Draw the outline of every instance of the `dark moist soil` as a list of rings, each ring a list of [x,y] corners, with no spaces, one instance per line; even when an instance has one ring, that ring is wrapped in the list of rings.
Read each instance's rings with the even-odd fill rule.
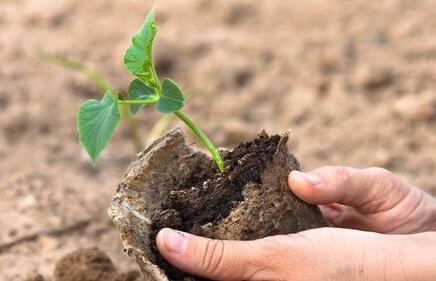
[[[151,247],[157,259],[152,261],[165,271],[170,280],[181,280],[188,275],[176,269],[162,258],[159,253],[155,241],[156,235],[161,228],[168,227],[184,231],[194,233],[196,228],[207,223],[214,223],[228,216],[231,211],[239,202],[243,200],[243,188],[248,183],[260,183],[261,179],[260,177],[267,165],[273,158],[280,140],[279,134],[272,136],[261,136],[253,141],[248,143],[241,144],[225,156],[225,168],[224,172],[217,172],[203,173],[207,175],[202,178],[193,178],[186,184],[186,188],[179,190],[170,192],[167,202],[163,204],[161,212],[153,218],[153,223],[151,226]]]

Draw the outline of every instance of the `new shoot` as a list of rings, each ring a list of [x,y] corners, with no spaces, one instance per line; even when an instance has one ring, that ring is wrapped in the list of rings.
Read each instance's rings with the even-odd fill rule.
[[[87,152],[94,162],[107,145],[111,138],[120,119],[120,107],[128,105],[133,115],[137,112],[144,106],[154,105],[157,110],[164,114],[174,114],[189,127],[209,151],[217,166],[220,171],[224,171],[224,164],[218,150],[206,135],[186,114],[181,111],[185,102],[184,94],[178,85],[170,79],[166,78],[161,81],[159,80],[153,63],[152,48],[157,31],[154,11],[152,10],[147,16],[139,32],[134,35],[132,39],[131,44],[126,51],[124,57],[124,63],[127,70],[136,77],[130,84],[126,98],[117,93],[110,90],[106,91],[101,101],[91,99],[82,104],[77,115],[79,138],[81,144]]]

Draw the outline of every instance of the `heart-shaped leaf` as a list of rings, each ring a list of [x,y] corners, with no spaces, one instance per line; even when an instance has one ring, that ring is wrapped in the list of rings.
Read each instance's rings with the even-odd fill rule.
[[[155,21],[155,15],[154,10],[150,11],[145,20],[138,33],[135,34],[132,39],[131,44],[126,51],[124,57],[124,63],[127,70],[142,81],[148,86],[155,88],[158,83],[154,74],[152,58],[152,49],[153,41],[157,32],[157,27]]]
[[[157,98],[157,95],[155,90],[145,85],[142,81],[138,79],[134,79],[130,84],[129,86],[128,93],[128,99],[131,100],[153,100]],[[131,104],[130,107],[132,114],[134,114],[144,105],[138,104]]]
[[[108,89],[101,101],[91,99],[82,104],[78,113],[77,118],[79,137],[80,142],[94,162],[102,151],[107,145],[112,136],[117,125],[120,119],[120,113],[118,107],[118,93],[113,96]]]
[[[170,79],[167,78],[163,80],[162,87],[162,94],[156,106],[157,110],[162,113],[171,113],[177,111],[183,107],[185,99],[183,94],[177,84]]]

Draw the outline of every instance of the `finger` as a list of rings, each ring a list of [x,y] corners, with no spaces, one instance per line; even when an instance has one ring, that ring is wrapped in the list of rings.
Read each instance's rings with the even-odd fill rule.
[[[325,219],[329,224],[337,226],[336,222],[337,218],[341,216],[347,206],[335,203],[327,205],[320,205],[319,207]],[[352,207],[347,207],[350,208]]]
[[[181,270],[197,276],[205,277],[215,280],[250,280],[254,275],[259,274],[257,267],[259,258],[262,257],[261,248],[256,241],[229,241],[215,240],[196,236],[186,233],[164,228],[158,234],[156,240],[157,246],[162,256],[172,264]]]
[[[367,215],[362,214],[352,207],[347,206],[339,204],[331,204],[329,205],[323,205],[319,206],[323,214],[324,218],[330,225],[344,228],[348,228],[364,230],[371,230],[376,231],[380,229],[374,227],[374,219]]]
[[[353,207],[360,212],[367,213],[378,212],[392,208],[407,196],[411,189],[409,185],[405,184],[394,175],[387,170],[379,168],[357,169],[345,167],[333,166],[326,166],[307,173],[296,171],[291,172],[288,179],[288,183],[293,192],[303,200],[313,204],[323,205],[337,203]]]

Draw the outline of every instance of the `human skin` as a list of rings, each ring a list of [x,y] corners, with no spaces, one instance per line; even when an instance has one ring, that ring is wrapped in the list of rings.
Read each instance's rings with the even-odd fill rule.
[[[243,280],[342,281],[366,280],[401,281],[436,281],[436,199],[418,188],[404,182],[387,170],[379,168],[357,169],[345,167],[327,166],[306,173],[295,171],[289,174],[288,183],[293,192],[304,201],[319,205],[324,217],[333,227],[314,229],[294,234],[273,236],[251,241],[233,241],[213,240],[165,228],[158,233],[156,242],[161,255],[175,266],[186,272],[213,280]]]

